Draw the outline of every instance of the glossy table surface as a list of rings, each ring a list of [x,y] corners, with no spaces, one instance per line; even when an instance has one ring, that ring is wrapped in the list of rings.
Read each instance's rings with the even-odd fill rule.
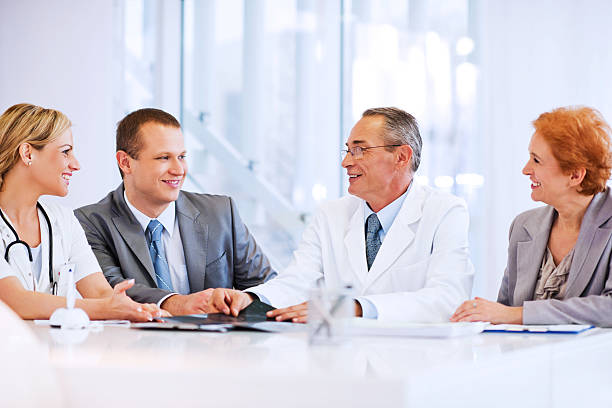
[[[397,337],[356,337],[340,345],[309,345],[306,332],[279,334],[248,332],[215,333],[137,330],[124,327],[106,327],[100,331],[84,331],[73,333],[27,323],[41,343],[58,375],[68,406],[237,406],[242,405],[267,407],[286,406],[313,407],[324,406],[393,407],[432,406],[559,407],[596,404],[612,407],[612,329],[595,329],[582,335],[489,333],[450,339],[432,339]]]

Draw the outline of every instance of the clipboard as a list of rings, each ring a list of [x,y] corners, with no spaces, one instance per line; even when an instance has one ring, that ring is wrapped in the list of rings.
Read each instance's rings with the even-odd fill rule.
[[[565,325],[525,325],[503,324],[494,325],[492,324],[484,328],[484,333],[520,333],[543,334],[581,334],[596,327],[592,325],[577,325],[573,324]]]

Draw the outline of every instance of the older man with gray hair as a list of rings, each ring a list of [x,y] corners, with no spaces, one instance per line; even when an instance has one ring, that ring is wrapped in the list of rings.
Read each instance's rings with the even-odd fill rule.
[[[349,284],[355,291],[355,316],[391,321],[420,322],[443,322],[448,320],[456,308],[471,295],[473,270],[468,251],[468,212],[464,201],[456,197],[412,182],[420,163],[422,142],[414,116],[396,108],[367,109],[353,128],[347,141],[342,164],[347,172],[350,195],[322,205],[305,231],[291,263],[277,278],[242,292],[229,289],[215,289],[210,301],[217,310],[236,315],[256,297],[278,308],[268,313],[269,317],[296,322],[307,322],[309,290],[319,281],[329,288],[340,288]]]

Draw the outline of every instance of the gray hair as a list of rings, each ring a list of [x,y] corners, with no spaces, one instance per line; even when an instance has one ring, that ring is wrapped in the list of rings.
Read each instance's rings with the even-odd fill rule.
[[[364,117],[380,115],[385,118],[385,131],[383,135],[383,140],[386,145],[407,145],[411,147],[413,153],[411,160],[411,169],[413,173],[417,170],[420,164],[422,144],[422,140],[419,131],[416,119],[410,114],[398,108],[392,107],[376,108],[368,109],[361,115]],[[388,148],[389,151],[394,148]]]

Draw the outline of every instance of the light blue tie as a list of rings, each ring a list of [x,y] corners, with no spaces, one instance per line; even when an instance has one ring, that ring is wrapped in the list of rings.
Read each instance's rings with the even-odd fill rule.
[[[379,250],[381,245],[381,241],[378,233],[382,226],[376,214],[374,213],[367,217],[366,224],[365,232],[366,238],[366,256],[368,269],[369,271]]]
[[[151,220],[148,225],[146,231],[146,236],[148,243],[150,255],[153,263],[158,287],[168,291],[173,291],[173,290],[168,263],[165,255],[164,248],[161,238],[163,230],[163,225],[157,220]]]

